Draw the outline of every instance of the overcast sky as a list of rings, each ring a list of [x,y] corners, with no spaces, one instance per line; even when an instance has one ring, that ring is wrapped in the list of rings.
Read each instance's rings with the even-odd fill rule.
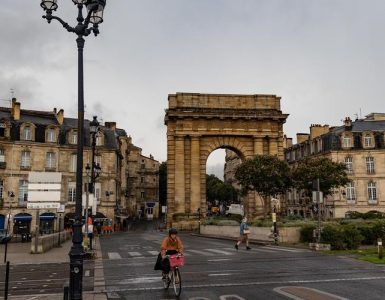
[[[85,98],[87,119],[96,114],[103,121],[115,121],[132,136],[134,144],[142,148],[144,155],[153,154],[158,161],[166,160],[166,128],[164,124],[164,111],[167,107],[167,94],[179,92],[263,94],[274,94],[281,97],[282,112],[290,114],[284,129],[287,135],[294,136],[296,132],[307,132],[311,123],[339,125],[345,116],[365,115],[371,112],[384,112],[385,38],[385,1],[378,0],[107,0],[104,22],[100,27],[100,36],[87,36],[85,48]],[[40,0],[1,0],[0,21],[0,100],[10,99],[12,88],[23,108],[45,110],[64,108],[66,117],[77,117],[77,55],[75,35],[67,32],[55,21],[48,25],[41,17],[44,11],[40,8]],[[73,26],[76,22],[76,8],[70,0],[58,0],[59,8],[56,13]],[[215,167],[217,159],[210,159],[210,163]],[[2,101],[0,106],[8,106],[7,102]]]

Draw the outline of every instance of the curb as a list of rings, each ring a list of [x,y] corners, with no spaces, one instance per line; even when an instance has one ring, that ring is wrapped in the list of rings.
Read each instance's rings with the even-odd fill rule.
[[[232,237],[218,236],[201,234],[193,233],[190,234],[190,235],[199,237],[215,239],[224,240],[235,241],[233,242],[238,241],[238,238]],[[263,241],[261,240],[249,239],[249,243],[251,244],[262,245],[271,245],[275,243],[272,241]]]

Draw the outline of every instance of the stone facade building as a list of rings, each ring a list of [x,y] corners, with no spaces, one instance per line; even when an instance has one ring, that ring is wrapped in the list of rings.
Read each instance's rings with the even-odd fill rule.
[[[372,113],[364,118],[353,121],[349,118],[345,119],[343,126],[332,127],[315,124],[310,126],[310,134],[304,133],[297,134],[297,144],[292,146],[289,138],[285,152],[285,159],[292,165],[306,157],[326,157],[337,162],[345,163],[350,181],[348,185],[335,190],[332,196],[328,197],[320,210],[325,218],[342,218],[352,211],[362,212],[375,211],[385,212],[385,113]],[[286,194],[284,205],[287,214],[292,215],[312,216],[312,206],[311,199],[305,198],[301,192],[294,190]]]
[[[10,220],[11,229],[16,234],[22,231],[34,232],[36,221],[35,211],[27,208],[28,198],[28,175],[30,171],[47,172],[57,172],[62,174],[61,193],[61,203],[65,208],[63,212],[59,213],[55,209],[49,210],[40,210],[40,228],[44,232],[51,232],[58,229],[59,220],[68,225],[73,218],[75,210],[76,180],[77,128],[77,119],[64,117],[64,111],[55,109],[51,111],[37,111],[21,109],[20,103],[13,99],[11,108],[0,107],[0,231],[6,227],[8,213],[11,212],[12,220]],[[128,184],[127,174],[138,174],[130,171],[129,150],[134,147],[131,140],[123,129],[116,128],[116,122],[106,122],[99,130],[96,140],[95,162],[101,166],[101,172],[95,183],[95,195],[97,202],[97,212],[96,217],[111,219],[113,223],[118,224],[129,216],[130,199],[127,194]],[[90,121],[85,119],[84,128],[84,170],[87,163],[91,165],[91,148]],[[83,184],[83,193],[89,178],[84,171]]]

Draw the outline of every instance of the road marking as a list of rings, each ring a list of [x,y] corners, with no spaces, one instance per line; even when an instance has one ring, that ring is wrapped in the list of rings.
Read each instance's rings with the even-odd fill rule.
[[[346,298],[342,297],[326,292],[317,289],[298,286],[285,286],[281,287],[278,287],[273,289],[274,291],[291,299],[298,300],[306,300],[300,295],[304,292],[307,297],[312,295],[315,297],[319,297],[323,295],[328,299],[333,300],[349,300]]]
[[[264,246],[263,248],[269,249],[277,251],[281,251],[294,252],[298,253],[303,252],[305,252],[300,250],[295,249],[291,249],[278,247],[274,247]]]
[[[128,252],[129,255],[135,257],[141,256],[143,255],[139,252]]]
[[[215,249],[204,249],[204,250],[220,254],[227,255],[232,255],[235,253],[231,253],[226,251]]]
[[[187,251],[192,252],[196,254],[207,256],[211,256],[215,255],[213,253],[209,253],[202,251],[189,249],[189,250]]]
[[[228,298],[233,299],[235,298],[239,300],[245,300],[245,299],[237,295],[233,294],[234,295],[224,295],[220,296],[220,298],[218,299],[223,300],[227,300]]]
[[[121,259],[121,257],[119,253],[115,252],[108,252],[108,255],[109,259]]]
[[[298,284],[319,283],[334,282],[338,281],[342,282],[361,281],[384,280],[385,276],[379,276],[377,277],[368,277],[346,278],[335,278],[316,280],[304,280],[282,281],[259,281],[255,282],[251,281],[250,282],[230,283],[201,284],[184,285],[183,288],[203,288],[224,287],[247,286],[256,286],[269,285],[280,284],[278,285],[287,284]],[[154,287],[146,286],[148,287],[125,288],[109,287],[108,292],[114,292],[137,291],[162,290],[165,288],[161,287]],[[159,277],[159,281],[161,280]]]
[[[208,276],[229,276],[232,274],[228,273],[218,273],[214,274],[208,274]]]
[[[231,259],[227,259],[226,258],[222,259],[209,259],[208,262],[212,262],[223,261],[228,261]]]
[[[159,251],[146,251],[152,255],[158,255],[159,253]]]

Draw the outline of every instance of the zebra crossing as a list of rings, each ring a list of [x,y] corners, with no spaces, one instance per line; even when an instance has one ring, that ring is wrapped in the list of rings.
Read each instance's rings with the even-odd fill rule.
[[[142,249],[138,249],[141,247],[134,247],[131,252],[127,248],[123,248],[118,252],[107,252],[107,258],[111,260],[117,260],[125,258],[138,258],[153,257],[159,255],[159,250],[156,250],[150,247],[142,247]],[[185,249],[184,255],[187,257],[190,256],[203,256],[207,257],[230,256],[235,255],[240,252],[237,252],[234,248],[229,247],[225,248],[217,249],[212,248],[198,249]],[[309,252],[304,249],[298,249],[282,247],[266,246],[257,246],[252,248],[249,252],[254,253],[294,253]]]

